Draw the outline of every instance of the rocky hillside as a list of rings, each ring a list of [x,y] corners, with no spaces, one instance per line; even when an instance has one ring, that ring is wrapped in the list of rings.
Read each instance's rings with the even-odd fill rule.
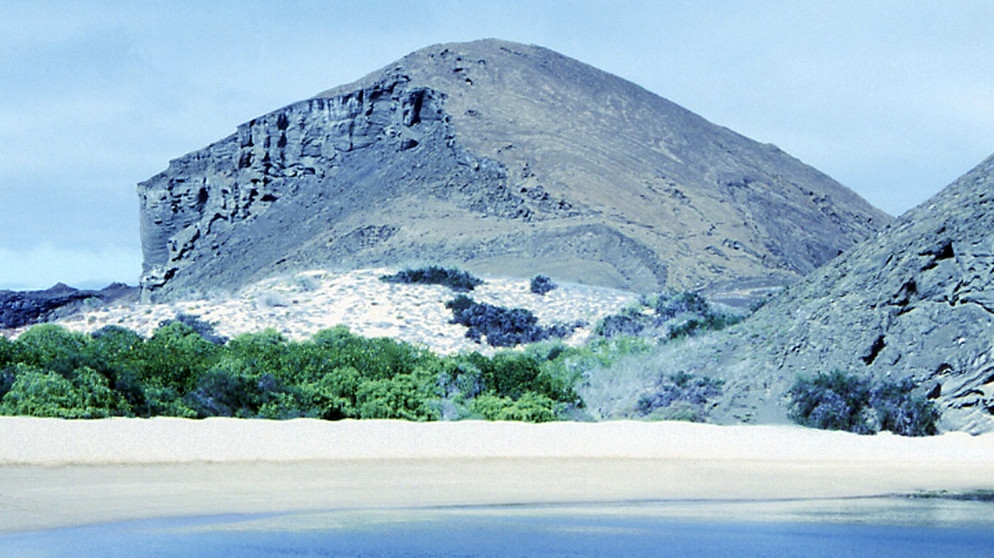
[[[912,378],[920,385],[919,392],[934,400],[943,411],[942,429],[983,432],[994,430],[994,155],[923,204],[905,214],[880,235],[842,255],[793,286],[746,321],[724,333],[663,351],[654,357],[652,368],[672,373],[681,370],[725,379],[724,396],[711,418],[720,421],[756,420],[762,422],[786,420],[784,394],[798,375],[841,370],[881,378]],[[644,377],[647,392],[652,393],[656,379]]]
[[[478,273],[528,277],[540,271],[557,279],[639,291],[702,288],[720,279],[760,278],[788,284],[870,235],[891,220],[851,191],[771,145],[763,145],[714,124],[638,86],[544,48],[487,40],[470,43],[432,46],[416,52],[360,80],[288,106],[239,126],[234,135],[171,162],[167,170],[139,185],[144,260],[143,295],[147,301],[218,289],[231,289],[273,274],[323,267],[342,268],[433,263],[459,265]]]

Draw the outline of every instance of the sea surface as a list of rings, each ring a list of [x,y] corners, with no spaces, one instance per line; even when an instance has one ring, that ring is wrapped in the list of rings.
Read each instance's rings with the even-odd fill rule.
[[[994,503],[927,498],[883,497],[854,499],[733,501],[694,501],[682,500],[530,505],[327,510],[276,514],[201,516],[153,519],[0,535],[0,557],[101,556],[109,557],[160,556],[209,557],[250,556],[337,557],[600,557],[613,556],[826,557],[991,556],[994,551]]]

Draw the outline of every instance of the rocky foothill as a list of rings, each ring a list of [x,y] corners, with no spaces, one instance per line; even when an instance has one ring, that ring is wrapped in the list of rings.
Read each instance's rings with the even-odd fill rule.
[[[725,396],[716,407],[713,418],[720,421],[748,420],[762,422],[786,420],[786,393],[797,377],[836,370],[882,379],[911,378],[918,386],[918,393],[935,402],[942,411],[941,429],[980,432],[994,430],[994,155],[930,199],[905,214],[877,236],[844,253],[783,292],[746,321],[722,333],[682,348],[674,347],[654,358],[670,372],[682,370],[725,379]]]

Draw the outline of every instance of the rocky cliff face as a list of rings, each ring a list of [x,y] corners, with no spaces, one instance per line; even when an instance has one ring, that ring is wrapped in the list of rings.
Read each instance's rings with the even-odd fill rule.
[[[543,48],[490,40],[425,48],[363,79],[270,113],[240,126],[234,135],[171,162],[167,170],[139,185],[144,263],[142,286],[145,301],[219,289],[233,289],[262,277],[312,267],[349,268],[362,266],[434,263],[459,265],[479,273],[526,276],[541,272],[563,280],[648,291],[668,287],[685,289],[750,278],[789,284],[882,227],[891,219],[839,184],[770,145],[762,145],[713,124],[633,84]]]
[[[934,400],[943,411],[942,429],[975,432],[994,431],[994,155],[928,201],[905,214],[880,235],[843,254],[787,290],[745,322],[689,349],[680,357],[688,370],[727,378],[726,396],[714,416],[719,420],[786,420],[785,393],[798,375],[840,370],[880,377],[910,377],[920,384],[920,393]]]

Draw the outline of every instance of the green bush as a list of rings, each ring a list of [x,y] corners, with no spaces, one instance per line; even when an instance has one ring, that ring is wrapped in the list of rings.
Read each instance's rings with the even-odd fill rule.
[[[533,392],[527,392],[517,399],[492,395],[482,395],[474,399],[471,405],[471,410],[473,414],[486,420],[497,421],[521,421],[538,423],[549,422],[557,420],[557,403],[547,396]]]
[[[199,316],[190,314],[180,313],[173,319],[166,320],[158,324],[160,328],[175,322],[179,322],[188,326],[194,330],[206,340],[217,345],[224,345],[228,340],[226,337],[218,335],[214,329],[214,324],[201,320]]]
[[[198,377],[212,367],[218,360],[221,354],[222,348],[206,340],[191,327],[180,322],[172,322],[156,330],[152,336],[141,345],[140,351],[135,360],[142,382],[172,388],[184,393],[193,389]]]
[[[366,380],[359,385],[356,395],[356,400],[360,418],[371,419],[400,419],[414,421],[422,421],[435,420],[439,418],[437,410],[429,403],[432,398],[432,391],[423,379],[411,374],[400,374],[388,379]]]
[[[745,318],[741,316],[719,313],[707,313],[699,319],[697,318],[691,319],[681,324],[671,327],[668,332],[669,339],[677,339],[694,336],[700,333],[708,331],[717,331],[725,328],[740,322]]]
[[[931,401],[913,393],[915,386],[912,380],[872,382],[869,378],[836,370],[828,374],[820,373],[813,377],[799,378],[788,392],[789,401],[789,417],[798,424],[821,429],[841,430],[864,434],[871,434],[884,430],[907,436],[923,436],[936,434],[940,414]]]
[[[408,420],[435,420],[444,416],[454,418],[473,416],[505,420],[554,421],[583,406],[574,388],[587,370],[610,362],[619,355],[649,348],[646,341],[624,338],[597,341],[585,347],[571,348],[557,342],[536,343],[523,351],[505,351],[491,357],[473,353],[443,357],[396,340],[359,338],[343,326],[320,332],[307,341],[289,341],[273,330],[238,336],[222,345],[210,342],[190,324],[179,321],[164,324],[146,339],[127,329],[111,325],[90,335],[72,333],[57,326],[45,326],[15,341],[0,341],[0,413],[74,418],[114,416],[241,417],[287,418],[310,417],[332,420],[351,418],[392,418]]]
[[[90,337],[81,333],[72,332],[60,326],[52,324],[42,324],[33,327],[22,334],[16,341],[18,347],[19,361],[41,369],[57,373],[67,378],[71,377],[77,368],[90,364],[87,358],[86,348],[90,341]]]
[[[110,389],[105,378],[91,369],[82,368],[74,372],[73,381],[60,374],[19,363],[13,369],[15,379],[11,387],[0,402],[0,415],[26,415],[40,417],[71,418],[102,418],[121,413],[121,404],[120,397]]]

